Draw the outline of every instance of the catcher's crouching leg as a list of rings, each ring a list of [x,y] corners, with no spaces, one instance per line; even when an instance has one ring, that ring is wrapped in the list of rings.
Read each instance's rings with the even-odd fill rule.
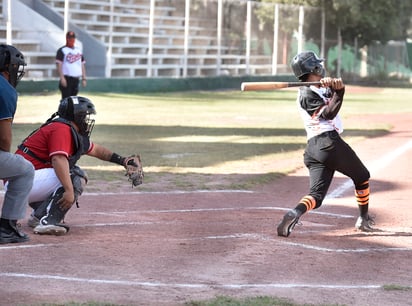
[[[34,216],[40,220],[39,224],[34,229],[34,233],[39,234],[60,235],[64,235],[69,231],[70,227],[63,223],[64,218],[69,209],[63,209],[58,205],[58,201],[62,198],[64,192],[64,188],[60,187],[44,202],[34,211]],[[82,169],[77,166],[71,169],[71,175],[74,191],[76,205],[79,196],[83,193],[83,187],[88,181],[87,174]]]
[[[83,193],[84,187],[87,183],[88,181],[88,177],[86,172],[79,167],[78,166],[74,166],[71,170],[71,178],[73,185],[75,196],[76,205],[77,203],[78,197]]]
[[[65,215],[69,209],[62,209],[58,203],[58,201],[62,198],[64,191],[64,187],[60,187],[35,211],[35,215],[39,220],[39,224],[34,228],[33,232],[36,234],[40,234],[57,235],[57,236],[64,235],[69,231],[69,227],[61,223]],[[46,214],[44,216],[44,209]]]

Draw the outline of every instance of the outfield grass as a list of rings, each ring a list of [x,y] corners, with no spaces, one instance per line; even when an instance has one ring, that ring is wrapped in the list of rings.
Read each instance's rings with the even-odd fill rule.
[[[298,304],[291,301],[287,299],[282,298],[278,298],[266,296],[261,296],[246,298],[239,298],[239,299],[226,296],[216,296],[218,297],[208,300],[199,300],[187,302],[182,305],[187,306],[316,306],[312,304]],[[82,303],[65,303],[64,306],[126,306],[127,305],[122,305],[107,303],[92,302]],[[54,304],[50,304],[41,304],[29,305],[32,306],[63,306],[63,305]],[[339,306],[336,304],[321,304],[320,306]],[[24,306],[30,306],[28,305],[21,305]]]
[[[287,90],[256,92],[225,91],[213,92],[189,92],[133,95],[81,93],[93,101],[97,109],[96,124],[91,140],[106,146],[119,153],[125,155],[136,152],[141,154],[145,165],[146,177],[142,190],[176,189],[182,190],[203,189],[248,189],[270,181],[303,165],[301,159],[306,140],[305,135],[295,102],[296,90]],[[356,115],[401,112],[412,112],[412,106],[407,97],[412,94],[412,89],[383,89],[373,92],[366,90],[352,90],[349,86],[341,113],[344,119]],[[56,111],[58,106],[59,96],[57,92],[50,95],[20,96],[14,126],[14,146]],[[117,166],[88,157],[83,157],[79,164],[89,172],[92,181],[99,180],[117,182],[122,171]],[[346,127],[344,138],[350,142],[387,133],[390,128],[378,121],[371,125],[359,120]]]

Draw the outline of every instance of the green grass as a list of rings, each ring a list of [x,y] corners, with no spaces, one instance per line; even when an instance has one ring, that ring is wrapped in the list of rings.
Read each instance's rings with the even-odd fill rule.
[[[396,284],[388,284],[383,286],[383,289],[387,291],[412,291],[412,287],[410,286],[404,286]]]
[[[184,304],[187,306],[253,306],[296,306],[297,304],[291,302],[285,299],[281,299],[264,296],[260,296],[251,298],[237,299],[225,296],[219,296],[213,299],[205,301],[192,301]]]
[[[81,93],[93,101],[97,110],[96,125],[92,135],[92,140],[107,147],[120,154],[127,155],[136,152],[141,154],[146,172],[145,183],[139,188],[143,190],[178,189],[190,190],[195,189],[249,189],[276,179],[302,165],[301,157],[306,141],[305,135],[295,102],[296,90],[278,90],[280,91],[256,92],[224,91],[214,92],[191,92],[127,95],[121,94],[94,94]],[[349,87],[341,113],[344,120],[356,115],[402,112],[412,112],[412,105],[408,98],[412,93],[412,89],[384,89],[374,93],[351,92]],[[57,92],[50,95],[20,96],[14,124],[14,147],[35,128],[57,110],[59,99]],[[91,180],[112,181],[111,188],[116,189],[117,183],[122,184],[121,167],[85,156],[79,164],[88,171]],[[352,121],[350,126],[346,126],[344,137],[349,142],[354,142],[367,137],[374,137],[387,133],[390,128],[380,121],[370,124],[363,120]]]
[[[210,300],[202,301],[192,301],[184,304],[187,306],[315,306],[312,304],[298,304],[286,299],[267,296],[262,296],[242,298],[239,299],[226,296],[218,296],[215,298]],[[338,306],[338,304],[320,304],[317,306]]]
[[[109,303],[94,302],[78,303],[74,302],[71,302],[62,304],[47,303],[30,305],[31,306],[128,306],[126,305],[115,304]],[[24,306],[30,306],[28,305],[21,305]]]
[[[185,306],[309,306],[314,304],[297,304],[289,300],[285,299],[266,296],[262,296],[243,298],[234,298],[227,296],[216,296],[218,297],[208,300],[191,301],[183,304]],[[31,306],[121,306],[123,305],[117,304],[94,302],[80,303],[70,302],[72,303],[58,304],[37,304]],[[317,306],[330,306],[334,305],[337,306],[337,304],[323,304]]]

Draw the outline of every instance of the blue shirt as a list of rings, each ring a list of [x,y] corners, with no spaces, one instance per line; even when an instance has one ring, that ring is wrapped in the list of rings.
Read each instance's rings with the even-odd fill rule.
[[[8,81],[2,76],[0,76],[0,120],[3,120],[13,118],[15,114],[17,106],[17,92],[14,87],[10,85]]]

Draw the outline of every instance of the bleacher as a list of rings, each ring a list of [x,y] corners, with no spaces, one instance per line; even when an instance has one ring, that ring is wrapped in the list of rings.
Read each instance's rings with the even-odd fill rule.
[[[70,0],[70,23],[83,30],[93,37],[106,47],[107,52],[111,51],[110,64],[110,77],[177,77],[182,76],[184,67],[186,67],[187,76],[211,76],[224,74],[231,75],[243,75],[247,73],[247,67],[251,73],[271,74],[271,55],[253,55],[247,64],[245,55],[238,54],[242,46],[233,45],[220,47],[221,60],[219,64],[217,56],[218,52],[216,25],[216,20],[211,20],[210,16],[206,17],[193,9],[190,18],[190,29],[188,47],[184,45],[185,32],[184,1],[174,0],[157,0],[154,17],[154,30],[152,34],[152,48],[150,49],[149,35],[150,13],[150,1],[144,0],[115,0],[112,7],[110,0]],[[35,40],[13,39],[13,44],[24,52],[28,65],[28,78],[47,78],[56,77],[54,56],[58,46],[51,50],[41,50]],[[63,16],[65,0],[42,0],[56,12]],[[0,38],[5,37],[5,21],[0,19]],[[19,32],[26,29],[13,29],[16,33],[12,37],[19,37]]]

